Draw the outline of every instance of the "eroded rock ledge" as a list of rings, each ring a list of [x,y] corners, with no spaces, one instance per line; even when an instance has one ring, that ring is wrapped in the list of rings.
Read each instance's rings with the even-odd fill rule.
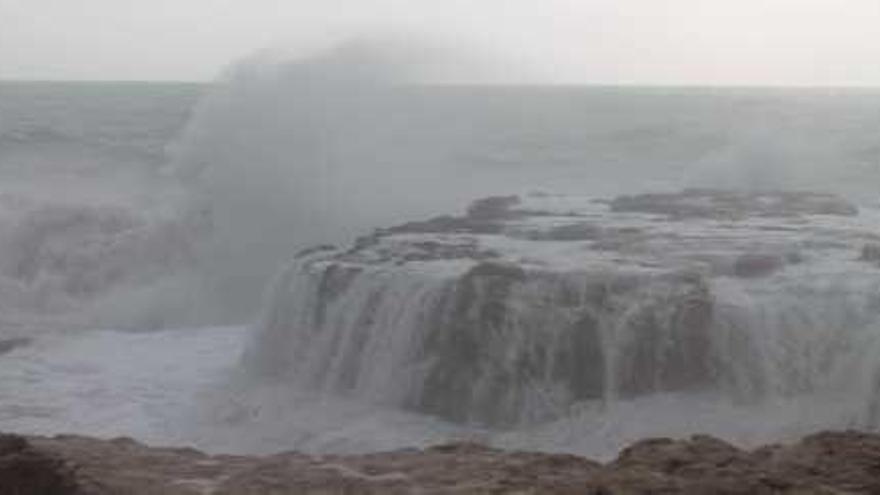
[[[484,198],[471,204],[461,215],[443,216],[377,230],[347,247],[321,246],[302,252],[279,280],[245,365],[255,375],[291,380],[305,386],[440,417],[451,422],[502,428],[538,423],[564,416],[573,404],[640,397],[658,393],[718,392],[757,402],[774,393],[793,395],[818,388],[814,374],[784,371],[790,360],[771,339],[795,332],[841,341],[830,332],[875,317],[858,308],[877,307],[873,301],[856,301],[858,294],[874,294],[879,286],[880,209],[857,206],[831,194],[807,192],[760,192],[690,189],[674,193],[655,193],[601,200],[588,196],[539,193]],[[841,356],[816,344],[825,338],[803,344],[817,355]]]
[[[624,449],[615,460],[604,465],[572,455],[502,451],[476,444],[463,443],[362,455],[309,456],[298,453],[285,453],[264,457],[210,456],[192,449],[152,448],[128,439],[100,440],[77,436],[27,437],[0,434],[0,493],[23,495],[164,494],[168,495],[227,494],[372,493],[379,494],[424,493],[733,494],[880,494],[880,435],[849,431],[817,433],[791,445],[771,445],[747,451],[710,436],[695,436],[687,440],[647,439]]]

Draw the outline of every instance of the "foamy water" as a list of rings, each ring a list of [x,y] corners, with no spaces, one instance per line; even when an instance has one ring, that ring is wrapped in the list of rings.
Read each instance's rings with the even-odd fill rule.
[[[88,331],[75,334],[43,336],[30,345],[13,350],[0,358],[0,430],[48,434],[67,432],[104,437],[129,436],[159,444],[187,442],[183,425],[202,392],[219,380],[235,365],[245,332],[242,327],[185,329],[143,333],[108,331]]]
[[[864,426],[853,414],[853,395],[845,391],[773,399],[754,404],[737,403],[719,395],[658,394],[627,401],[582,403],[563,419],[516,430],[500,431],[465,427],[429,417],[361,401],[300,391],[285,384],[241,384],[237,371],[248,329],[234,327],[172,330],[143,334],[98,330],[74,336],[52,336],[0,357],[0,431],[40,434],[74,433],[102,437],[130,436],[153,445],[186,445],[220,453],[267,453],[295,449],[310,452],[369,452],[463,440],[485,441],[506,448],[571,452],[606,460],[631,441],[654,436],[683,436],[706,432],[746,446],[786,440],[821,429]]]

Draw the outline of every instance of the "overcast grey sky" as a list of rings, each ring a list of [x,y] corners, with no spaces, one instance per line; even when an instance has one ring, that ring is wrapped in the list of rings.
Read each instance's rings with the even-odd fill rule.
[[[880,85],[880,0],[346,0],[0,0],[0,79],[210,80],[230,62],[264,48],[281,47],[303,53],[339,38],[388,32],[420,33],[463,51],[496,54],[521,70],[497,74],[498,79],[521,79],[525,73],[535,80],[572,83],[816,85]]]

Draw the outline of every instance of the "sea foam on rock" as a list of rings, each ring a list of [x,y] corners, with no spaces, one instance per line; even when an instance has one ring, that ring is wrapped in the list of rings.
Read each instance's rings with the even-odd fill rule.
[[[871,357],[858,353],[875,334],[866,330],[877,323],[879,275],[857,262],[859,249],[873,235],[871,217],[839,197],[819,193],[688,190],[680,193],[628,196],[601,203],[586,197],[545,194],[486,198],[471,205],[465,215],[440,217],[375,231],[348,249],[323,248],[299,257],[279,276],[244,361],[251,377],[271,376],[296,386],[432,414],[455,422],[509,428],[559,418],[579,403],[602,403],[659,393],[716,394],[734,401],[758,401],[832,389],[848,363],[858,363],[865,380],[846,380],[845,387],[870,387]],[[853,406],[852,416],[864,417],[865,388]]]
[[[687,189],[677,194],[645,194],[617,197],[609,203],[613,211],[624,212],[637,212],[662,214],[680,218],[700,217],[719,218],[743,218],[752,216],[783,217],[820,214],[850,216],[858,214],[858,208],[844,199],[831,194],[811,192],[763,191],[757,192],[732,191],[713,189]]]

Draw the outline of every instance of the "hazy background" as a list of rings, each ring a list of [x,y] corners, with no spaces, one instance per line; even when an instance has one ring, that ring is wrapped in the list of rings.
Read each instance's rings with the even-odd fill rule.
[[[430,37],[455,48],[504,61],[495,65],[491,75],[467,73],[460,78],[516,82],[633,84],[810,85],[877,85],[880,81],[880,3],[875,0],[746,0],[738,2],[715,0],[486,0],[479,2],[459,0],[325,0],[156,0],[149,2],[129,0],[0,0],[0,79],[155,80],[212,80],[227,63],[258,50],[281,47],[305,53],[354,35],[388,31]]]

